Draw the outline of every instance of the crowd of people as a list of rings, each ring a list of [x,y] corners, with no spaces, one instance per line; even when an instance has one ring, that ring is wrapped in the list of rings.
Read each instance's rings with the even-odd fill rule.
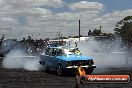
[[[18,49],[26,53],[31,54],[36,54],[34,55],[38,54],[37,55],[43,52],[44,52],[45,48],[49,47],[50,46],[56,46],[61,45],[66,43],[62,41],[57,42],[59,41],[53,41],[55,42],[49,41],[49,38],[43,39],[35,39],[37,40],[32,39],[29,35],[27,39],[23,38],[22,40],[18,41],[15,39],[6,39],[8,40],[1,39],[0,46],[0,53],[6,54],[7,53],[11,51],[11,50],[15,50]]]

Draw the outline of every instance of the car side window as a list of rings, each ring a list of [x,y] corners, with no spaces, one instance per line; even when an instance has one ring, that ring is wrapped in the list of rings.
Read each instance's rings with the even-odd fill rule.
[[[52,56],[56,56],[56,50],[58,49],[53,49],[52,52]]]
[[[63,54],[63,53],[62,49],[50,48],[48,48],[45,53],[45,55],[54,56],[59,56]]]
[[[48,48],[45,53],[45,55],[49,55],[49,48]]]
[[[49,50],[49,56],[52,56],[52,53],[53,49],[51,47]]]
[[[56,52],[57,57],[58,56],[62,55],[62,50],[61,49],[57,49]]]

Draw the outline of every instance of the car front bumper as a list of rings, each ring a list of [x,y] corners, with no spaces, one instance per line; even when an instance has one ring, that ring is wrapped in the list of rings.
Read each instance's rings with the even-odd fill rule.
[[[92,65],[90,66],[86,65],[84,66],[80,66],[83,68],[96,68],[96,65]],[[73,68],[78,68],[78,66],[67,66],[66,69],[73,69],[71,68],[75,69]]]
[[[79,66],[68,66],[62,70],[65,70],[63,71],[69,72],[73,72],[71,73],[76,72],[79,71],[77,69]],[[96,68],[96,65],[89,66],[87,65],[85,66],[81,66],[83,68],[86,70],[92,69]]]

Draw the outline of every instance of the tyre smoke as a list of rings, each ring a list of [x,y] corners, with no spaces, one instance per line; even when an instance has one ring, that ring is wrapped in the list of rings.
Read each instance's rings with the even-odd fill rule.
[[[77,42],[78,47],[82,54],[82,55],[89,56],[93,57],[95,63],[98,69],[99,68],[109,68],[113,67],[111,68],[125,67],[127,66],[129,61],[126,61],[130,59],[130,57],[128,57],[128,51],[127,53],[124,47],[120,47],[122,46],[122,42],[118,40],[108,41],[110,40],[100,41],[95,40],[93,37],[91,38],[87,41],[85,41]],[[70,45],[74,46],[75,45],[74,42]]]
[[[25,53],[20,50],[11,50],[13,51],[9,52],[3,60],[2,64],[4,68],[13,69],[20,69],[20,68],[32,71],[38,71],[40,68],[41,67],[39,63],[39,57],[31,56],[26,55]]]

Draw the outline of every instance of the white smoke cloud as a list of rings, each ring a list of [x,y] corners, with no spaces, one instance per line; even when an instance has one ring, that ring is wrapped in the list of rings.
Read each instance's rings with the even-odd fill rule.
[[[127,58],[127,59],[131,57],[127,57],[127,53],[126,51],[125,53],[125,48],[122,48],[120,47],[122,43],[120,40],[120,42],[116,40],[112,42],[112,40],[109,44],[108,42],[110,41],[101,42],[97,41],[93,38],[89,38],[91,39],[89,41],[85,41],[77,42],[78,47],[82,54],[83,55],[92,57],[94,61],[96,66],[97,66],[97,70],[99,68],[108,68],[113,67],[115,68],[127,66],[126,59]],[[74,43],[71,45],[74,46]]]
[[[36,71],[40,70],[41,66],[39,63],[39,57],[32,57],[27,55],[21,51],[19,50],[11,50],[13,51],[9,52],[9,54],[7,54],[5,58],[3,60],[2,64],[4,68],[13,69],[21,69],[19,68],[28,70],[32,71]]]

